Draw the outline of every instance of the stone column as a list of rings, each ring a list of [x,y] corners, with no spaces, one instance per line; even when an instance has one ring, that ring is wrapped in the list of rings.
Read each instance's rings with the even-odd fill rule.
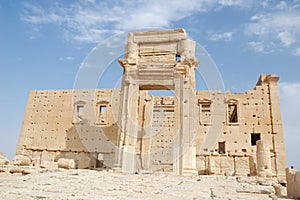
[[[126,172],[133,173],[136,171],[136,148],[138,133],[138,107],[139,89],[139,85],[134,82],[130,82],[128,87],[127,104],[125,105],[127,110],[126,114],[125,123],[125,140],[123,145],[122,168],[122,172]]]
[[[175,130],[177,131],[176,136],[174,140],[173,157],[173,173],[176,175],[182,175],[183,170],[182,167],[182,133],[183,135],[182,126],[182,104],[183,100],[182,95],[182,77],[178,74],[174,74],[178,76],[174,77],[175,93],[174,106],[175,104]]]
[[[133,82],[129,76],[124,76],[122,83],[121,103],[120,108],[119,123],[118,142],[119,140],[118,146],[118,150],[116,154],[114,167],[116,171],[120,170],[123,172],[127,172],[134,173],[136,169],[136,158],[135,151],[138,133],[138,103],[137,105],[139,94],[139,85]]]
[[[180,175],[197,174],[196,169],[196,148],[193,141],[195,136],[195,124],[194,115],[195,111],[194,107],[195,103],[195,96],[193,88],[192,88],[188,78],[184,78],[183,76],[179,75],[175,80],[175,107],[177,130],[179,131],[177,135],[178,135],[175,142],[174,153],[174,158],[173,171],[176,175]]]
[[[122,166],[122,160],[123,150],[122,152],[125,134],[127,113],[127,105],[128,87],[129,83],[127,78],[124,76],[122,80],[122,88],[120,96],[121,96],[120,101],[120,109],[118,119],[118,137],[117,139],[118,145],[115,155],[114,171],[120,171]]]
[[[257,151],[256,150],[257,166],[257,175],[261,177],[272,177],[271,161],[270,152],[268,145],[265,144],[262,140],[258,140],[256,143]]]

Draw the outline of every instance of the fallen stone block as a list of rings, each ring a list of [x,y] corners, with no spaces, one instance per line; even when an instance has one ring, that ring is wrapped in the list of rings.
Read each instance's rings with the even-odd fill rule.
[[[13,173],[18,173],[22,174],[23,172],[23,168],[20,166],[12,166],[9,170],[10,173],[15,174]]]
[[[9,164],[9,160],[5,157],[4,156],[0,156],[0,165],[8,165]]]
[[[53,169],[57,169],[58,167],[58,163],[49,161],[42,161],[40,167],[42,168]]]
[[[20,155],[16,155],[13,160],[13,162],[12,160],[13,165],[22,166],[27,166],[31,164],[31,160],[28,156]]]
[[[7,170],[7,165],[0,165],[0,173],[6,172]]]
[[[274,186],[276,196],[283,197],[283,196],[287,196],[287,188],[283,186],[282,185],[277,183],[278,184],[273,184],[273,188]]]
[[[58,168],[73,169],[75,169],[75,161],[72,159],[60,158],[57,163],[58,163]]]
[[[277,182],[273,179],[269,179],[263,178],[258,177],[257,182],[259,185],[267,186],[271,186],[275,184]]]
[[[88,156],[82,155],[81,154],[78,158],[77,168],[80,169],[90,169],[91,167],[91,160]]]
[[[251,187],[247,187],[241,188],[236,190],[237,193],[244,193],[261,194],[275,194],[275,190],[274,187],[270,186],[253,186]]]
[[[24,167],[22,174],[24,175],[36,173],[38,172],[35,168],[31,167]]]

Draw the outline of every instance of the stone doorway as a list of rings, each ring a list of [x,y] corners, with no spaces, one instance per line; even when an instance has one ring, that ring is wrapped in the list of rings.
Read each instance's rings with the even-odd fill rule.
[[[196,116],[195,86],[195,68],[198,62],[195,56],[195,42],[187,38],[184,29],[176,29],[174,30],[154,31],[129,33],[126,48],[125,58],[118,60],[124,70],[122,81],[121,96],[121,101],[119,114],[118,151],[116,155],[115,167],[125,172],[129,172],[133,173],[138,169],[156,170],[151,163],[153,163],[153,149],[151,145],[155,136],[148,138],[143,137],[145,134],[143,128],[147,120],[142,116],[145,116],[145,110],[154,112],[155,107],[153,101],[146,91],[151,90],[174,90],[173,106],[175,135],[172,141],[172,160],[170,161],[172,170],[175,174],[181,174],[188,172],[195,171],[196,167],[196,150],[193,141],[196,131],[195,121]],[[164,155],[157,156],[157,160],[163,160]],[[148,114],[152,121],[154,116]],[[152,129],[149,134],[153,135]]]

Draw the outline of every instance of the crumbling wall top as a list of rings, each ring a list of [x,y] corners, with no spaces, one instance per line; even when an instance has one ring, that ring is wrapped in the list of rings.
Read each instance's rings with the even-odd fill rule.
[[[139,32],[129,33],[128,37],[128,41],[131,41],[137,43],[157,43],[174,41],[178,41],[187,38],[186,33],[184,29],[174,29],[172,30],[154,30],[143,32]]]
[[[256,86],[260,86],[265,83],[270,83],[271,81],[278,82],[279,78],[276,74],[261,74],[259,79],[256,85]]]

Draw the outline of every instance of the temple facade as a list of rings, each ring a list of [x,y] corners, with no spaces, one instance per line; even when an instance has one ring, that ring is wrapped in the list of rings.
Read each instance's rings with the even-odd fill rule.
[[[52,166],[61,158],[74,159],[77,168],[110,168],[118,171],[134,173],[139,170],[160,171],[171,171],[175,174],[212,174],[256,176],[285,178],[286,158],[277,83],[279,78],[273,74],[264,74],[260,76],[254,89],[242,93],[238,93],[204,90],[197,91],[195,87],[195,69],[199,62],[195,56],[196,43],[189,39],[183,29],[153,31],[129,33],[124,58],[118,61],[124,70],[121,89],[53,90],[35,90],[30,92],[16,154],[28,157],[32,165],[46,168]],[[173,90],[173,96],[152,96],[147,92],[151,90]]]

